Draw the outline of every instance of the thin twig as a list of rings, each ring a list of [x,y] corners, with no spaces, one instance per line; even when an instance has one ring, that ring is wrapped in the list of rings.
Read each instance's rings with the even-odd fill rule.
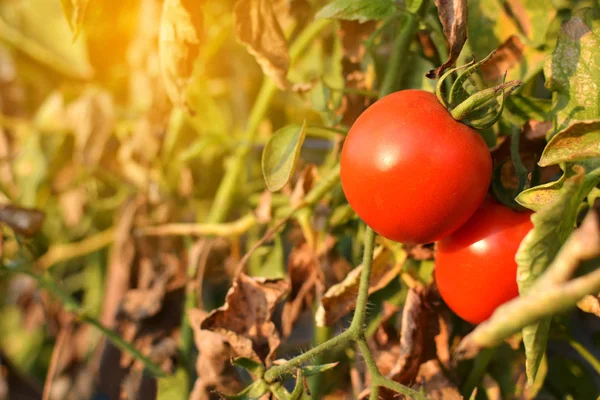
[[[143,236],[213,236],[224,237],[239,236],[245,233],[257,223],[257,220],[253,213],[249,213],[239,219],[228,223],[209,223],[205,224],[185,223],[177,223],[154,226],[143,227],[136,229],[136,234]]]
[[[80,241],[66,244],[60,244],[51,246],[47,252],[37,260],[37,264],[40,269],[44,270],[58,263],[66,261],[92,253],[110,245],[114,241],[115,231],[112,227]]]
[[[56,374],[56,370],[60,360],[60,356],[65,345],[68,341],[67,339],[71,336],[73,325],[72,321],[70,319],[60,329],[53,350],[45,381],[42,398],[42,400],[49,400],[50,398],[52,384]]]

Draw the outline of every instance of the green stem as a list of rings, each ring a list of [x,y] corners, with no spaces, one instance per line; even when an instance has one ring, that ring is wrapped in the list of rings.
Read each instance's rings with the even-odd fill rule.
[[[426,396],[422,393],[399,383],[382,375],[379,370],[372,354],[364,337],[360,337],[356,341],[363,356],[367,368],[371,376],[371,380],[372,388],[379,387],[384,387],[405,395],[412,399],[421,400],[426,400]]]
[[[405,70],[405,63],[401,62],[406,59],[406,58],[410,44],[416,33],[418,28],[418,20],[414,15],[407,13],[403,15],[404,21],[400,33],[394,41],[391,57],[381,85],[380,96],[382,97],[391,93],[397,90],[400,81]]]
[[[472,368],[465,382],[462,387],[461,393],[465,398],[471,396],[471,395],[483,376],[497,349],[495,348],[491,348],[489,349],[485,349],[477,356],[475,360]]]
[[[275,366],[266,371],[263,379],[268,383],[272,383],[282,376],[291,372],[298,367],[309,361],[318,355],[337,346],[345,344],[353,339],[353,333],[350,329],[335,337],[288,361],[282,365]]]
[[[248,124],[242,141],[243,145],[239,147],[233,156],[233,159],[218,189],[207,220],[208,223],[218,223],[223,221],[227,215],[231,206],[235,193],[238,188],[238,180],[242,171],[246,159],[256,135],[259,125],[267,111],[272,99],[277,91],[277,87],[273,80],[265,78],[262,85],[249,117]],[[324,19],[315,21],[308,26],[299,36],[290,49],[290,60],[292,64],[299,56],[312,42],[315,36],[331,23],[331,20]]]
[[[362,265],[363,269],[361,275],[359,286],[359,291],[357,301],[356,310],[349,330],[358,333],[364,331],[366,314],[366,310],[368,298],[368,290],[372,264],[374,244],[375,235],[374,230],[368,227],[365,233],[365,239],[363,259]]]
[[[505,91],[505,96],[513,90],[517,88],[522,82],[514,80],[499,85],[497,86],[480,91],[472,95],[454,108],[451,112],[453,118],[458,121],[465,119],[470,114],[484,105],[489,101],[497,97],[503,91]]]

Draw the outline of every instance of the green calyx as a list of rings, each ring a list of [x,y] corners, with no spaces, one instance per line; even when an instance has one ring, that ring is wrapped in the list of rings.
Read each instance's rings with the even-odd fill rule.
[[[498,121],[504,109],[504,99],[513,91],[521,85],[520,81],[515,80],[504,82],[489,88],[478,90],[472,78],[474,72],[492,57],[495,52],[491,52],[488,56],[476,63],[473,60],[467,64],[450,69],[443,74],[438,81],[436,89],[436,95],[441,103],[448,109],[454,119],[462,122],[477,129],[485,129],[490,127]],[[446,80],[454,73],[463,70],[453,82],[449,93],[445,96],[443,92]]]

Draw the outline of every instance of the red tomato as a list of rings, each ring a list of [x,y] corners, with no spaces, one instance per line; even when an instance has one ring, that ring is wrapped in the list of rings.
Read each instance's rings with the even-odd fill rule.
[[[515,255],[522,240],[533,226],[530,220],[531,212],[516,212],[488,198],[471,218],[461,228],[437,243],[435,275],[440,294],[448,306],[460,317],[472,323],[476,324],[488,319],[497,307],[519,295],[516,279],[517,265],[515,259]]]
[[[476,131],[454,119],[432,93],[419,90],[405,90],[393,93],[379,100],[362,113],[353,125],[344,143],[341,158],[341,182],[349,203],[362,220],[379,234],[395,241],[413,244],[429,243],[440,239],[457,229],[475,212],[485,197],[492,176],[492,162],[490,153],[484,141]]]

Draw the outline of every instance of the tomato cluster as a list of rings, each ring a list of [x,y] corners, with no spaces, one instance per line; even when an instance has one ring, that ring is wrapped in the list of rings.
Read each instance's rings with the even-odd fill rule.
[[[470,127],[454,119],[432,93],[419,90],[404,90],[385,96],[366,110],[353,124],[345,141],[341,156],[341,182],[348,201],[359,217],[377,233],[392,240],[409,244],[438,242],[436,260],[436,279],[441,295],[451,309],[464,319],[473,323],[478,323],[489,317],[496,307],[517,295],[515,254],[522,239],[532,227],[529,213],[519,213],[486,198],[492,174],[492,162],[490,153],[482,137]]]

